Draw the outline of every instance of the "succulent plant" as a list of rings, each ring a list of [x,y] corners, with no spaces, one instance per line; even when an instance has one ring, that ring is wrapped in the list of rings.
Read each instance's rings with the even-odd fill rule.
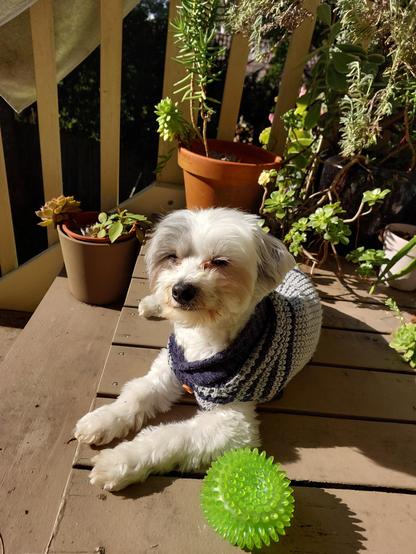
[[[44,227],[54,224],[55,227],[60,222],[68,220],[70,217],[68,214],[81,211],[80,208],[80,201],[75,200],[73,196],[66,196],[60,195],[59,197],[53,198],[44,204],[39,210],[35,212],[42,221],[37,224]]]

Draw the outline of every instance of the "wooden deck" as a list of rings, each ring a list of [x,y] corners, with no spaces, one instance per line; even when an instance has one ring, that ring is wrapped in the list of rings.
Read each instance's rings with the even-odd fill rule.
[[[416,403],[415,374],[388,346],[388,336],[398,324],[379,299],[389,293],[410,314],[416,309],[416,295],[384,289],[377,298],[369,296],[366,286],[348,273],[342,282],[329,270],[320,270],[314,278],[322,297],[324,309],[324,326],[319,347],[311,363],[290,383],[281,399],[259,406],[263,446],[286,470],[294,485],[296,504],[294,521],[285,538],[264,552],[335,554],[369,552],[375,554],[415,554],[416,480]],[[149,291],[141,254],[110,345],[110,329],[114,328],[118,311],[81,305],[69,297],[61,277],[24,331],[27,341],[31,341],[29,326],[37,324],[38,341],[52,304],[63,312],[55,317],[55,330],[43,346],[31,346],[37,360],[43,355],[54,368],[53,351],[62,365],[67,356],[66,370],[61,370],[49,385],[51,397],[58,397],[62,405],[57,409],[57,400],[49,401],[49,410],[36,428],[38,434],[34,436],[26,429],[28,455],[33,457],[30,465],[20,451],[24,442],[18,438],[19,448],[12,444],[15,453],[8,466],[6,488],[13,489],[13,478],[24,490],[1,495],[9,501],[5,522],[0,525],[8,554],[43,553],[49,535],[48,553],[160,554],[223,554],[240,551],[222,540],[207,526],[200,513],[199,496],[202,475],[150,476],[146,483],[132,486],[118,493],[104,492],[90,485],[87,478],[95,448],[84,446],[77,448],[71,471],[68,462],[75,443],[63,447],[76,420],[87,408],[88,395],[96,407],[117,396],[124,382],[147,372],[160,347],[164,346],[170,330],[167,322],[145,321],[137,315],[137,301]],[[158,421],[188,418],[195,412],[195,405],[189,397]],[[59,444],[46,440],[49,451],[36,449],[36,442],[43,440],[42,424],[59,428]],[[80,318],[77,338],[70,334],[62,351],[62,336],[69,328],[68,319]],[[108,348],[108,354],[95,396],[92,392],[99,367]],[[26,390],[22,382],[22,390],[29,402],[36,403],[36,389]],[[94,329],[94,321],[100,327],[88,341],[81,332]],[[23,507],[30,504],[30,513],[24,514]],[[14,366],[9,354],[5,363]],[[35,467],[37,477],[30,477]],[[31,371],[26,360],[25,371]]]

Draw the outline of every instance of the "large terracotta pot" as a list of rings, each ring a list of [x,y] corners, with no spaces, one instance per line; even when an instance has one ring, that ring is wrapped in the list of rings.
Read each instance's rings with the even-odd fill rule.
[[[416,236],[416,226],[407,224],[394,223],[386,226],[383,236],[383,248],[387,258],[391,259],[398,251],[406,245],[409,241],[401,237],[398,233],[406,233],[412,236]],[[394,288],[406,291],[412,291],[416,290],[416,270],[396,279],[388,279],[389,285]],[[414,247],[390,269],[388,275],[393,275],[405,269],[416,257],[416,247]],[[384,269],[383,265],[380,269],[381,273]]]
[[[90,304],[101,305],[116,303],[123,299],[127,291],[139,247],[139,243],[134,234],[126,237],[111,244],[108,239],[93,239],[85,237],[76,232],[77,223],[73,222],[67,222],[57,228],[68,279],[69,289],[73,296],[79,300]],[[87,225],[97,220],[98,212],[80,212],[75,219],[80,224]]]
[[[239,161],[226,161],[205,156],[202,143],[194,143],[191,150],[180,146],[178,153],[178,164],[183,169],[185,186],[186,204],[189,209],[223,206],[243,209],[247,211],[256,212],[259,207],[262,194],[262,189],[257,182],[261,172],[266,169],[278,169],[281,164],[281,158],[272,153],[258,147],[237,142],[217,140],[209,140],[208,143],[210,152],[222,153],[230,156]]]

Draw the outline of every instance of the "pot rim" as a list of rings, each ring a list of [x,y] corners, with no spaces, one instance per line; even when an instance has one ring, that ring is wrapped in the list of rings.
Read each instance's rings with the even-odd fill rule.
[[[191,157],[195,158],[199,163],[208,163],[220,166],[238,167],[236,166],[251,168],[255,166],[261,166],[265,168],[275,168],[276,164],[280,165],[282,161],[282,157],[254,145],[249,145],[242,143],[217,139],[208,139],[208,144],[217,145],[221,150],[221,145],[233,145],[232,150],[244,150],[259,156],[258,162],[242,162],[222,160],[208,157],[192,150],[192,144],[190,149],[182,145],[178,149],[178,153],[180,156]],[[269,158],[268,162],[265,158]]]

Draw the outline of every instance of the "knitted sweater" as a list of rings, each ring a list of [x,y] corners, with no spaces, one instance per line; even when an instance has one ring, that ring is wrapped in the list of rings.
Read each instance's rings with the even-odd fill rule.
[[[198,404],[205,409],[212,409],[215,405],[238,401],[249,401],[264,402],[275,398],[292,377],[303,368],[313,355],[319,339],[322,315],[319,297],[311,280],[298,269],[293,269],[286,276],[283,282],[257,305],[254,313],[244,328],[226,349],[206,359],[193,362],[186,361],[183,350],[177,343],[174,335],[170,336],[168,344],[169,360],[170,366],[180,383],[194,392]]]

